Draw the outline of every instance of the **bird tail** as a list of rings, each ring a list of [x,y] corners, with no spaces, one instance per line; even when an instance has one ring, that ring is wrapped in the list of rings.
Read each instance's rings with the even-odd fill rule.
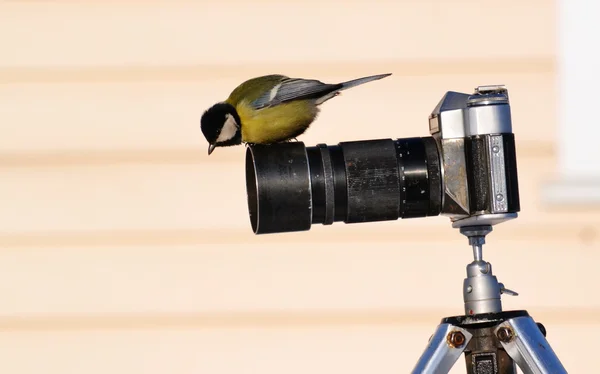
[[[389,73],[387,74],[383,74],[370,76],[356,79],[341,83],[340,82],[341,88],[337,89],[339,91],[351,88],[360,85],[373,81],[381,79],[389,76],[393,74]]]

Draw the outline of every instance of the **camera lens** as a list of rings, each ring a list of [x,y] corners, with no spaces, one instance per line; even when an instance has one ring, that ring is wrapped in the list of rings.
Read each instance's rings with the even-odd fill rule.
[[[332,146],[322,144],[307,148],[301,141],[268,145],[253,145],[248,147],[246,155],[246,182],[250,220],[253,231],[258,234],[309,230],[312,223],[329,224],[336,222],[355,223],[391,220],[438,215],[441,210],[442,191],[440,169],[440,160],[436,143],[432,137],[419,138],[387,139],[347,142]]]

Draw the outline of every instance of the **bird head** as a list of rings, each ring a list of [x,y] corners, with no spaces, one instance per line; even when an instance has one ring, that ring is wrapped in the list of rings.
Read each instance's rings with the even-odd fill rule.
[[[241,130],[241,122],[238,114],[235,108],[231,105],[227,103],[217,103],[203,113],[201,120],[201,130],[209,144],[208,153],[210,155],[216,147],[221,147],[238,145],[242,143]]]

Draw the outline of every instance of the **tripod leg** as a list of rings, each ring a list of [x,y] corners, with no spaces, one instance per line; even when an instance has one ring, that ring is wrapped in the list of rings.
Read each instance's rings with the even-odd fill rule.
[[[499,324],[495,331],[498,338],[508,354],[525,374],[562,374],[567,372],[535,322],[531,317],[516,317]]]
[[[437,374],[448,373],[461,355],[472,337],[471,333],[464,329],[447,323],[441,323],[437,328],[435,332],[413,370],[411,374]]]

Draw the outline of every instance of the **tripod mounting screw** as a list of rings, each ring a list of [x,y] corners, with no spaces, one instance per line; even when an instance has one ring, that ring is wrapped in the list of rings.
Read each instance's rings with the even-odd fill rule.
[[[485,236],[493,231],[492,225],[474,225],[472,226],[464,226],[460,228],[460,233],[479,242],[479,244],[485,244]],[[469,242],[473,245],[474,243]]]
[[[508,343],[513,339],[514,335],[513,331],[509,328],[505,327],[503,327],[498,330],[497,335],[498,339],[502,342],[504,343]]]
[[[447,339],[449,345],[454,348],[458,348],[462,346],[465,342],[465,337],[463,333],[459,331],[453,331],[448,334]]]

